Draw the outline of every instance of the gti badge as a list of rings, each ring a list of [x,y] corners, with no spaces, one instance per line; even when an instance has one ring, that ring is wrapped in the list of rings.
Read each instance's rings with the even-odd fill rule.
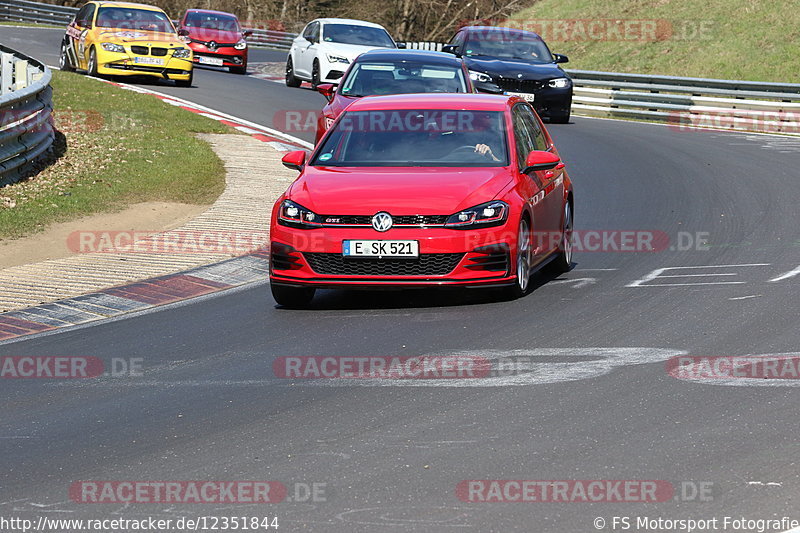
[[[385,212],[379,212],[372,217],[372,223],[373,227],[376,231],[383,232],[388,231],[392,227],[393,223],[392,217],[389,213]]]

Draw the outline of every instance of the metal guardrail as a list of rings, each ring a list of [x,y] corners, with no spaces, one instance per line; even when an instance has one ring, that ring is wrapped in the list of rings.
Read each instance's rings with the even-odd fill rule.
[[[55,136],[52,121],[52,90],[50,86],[51,72],[45,65],[0,44],[0,186],[14,182],[28,169],[30,164],[52,146]]]
[[[0,20],[12,22],[19,22],[40,23],[58,25],[67,25],[72,19],[79,8],[39,3],[26,0],[3,0],[0,4]]]
[[[569,70],[575,85],[572,109],[575,114],[602,117],[642,119],[667,123],[680,129],[709,128],[759,132],[800,134],[800,84],[790,84],[648,75]]]

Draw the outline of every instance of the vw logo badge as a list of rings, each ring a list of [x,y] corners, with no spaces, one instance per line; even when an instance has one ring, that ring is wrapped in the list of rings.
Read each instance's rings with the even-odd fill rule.
[[[523,76],[524,75],[520,73],[517,75],[519,80],[520,79],[523,77]]]
[[[208,48],[213,51],[216,50],[216,49],[218,45],[215,41],[211,41],[208,45]]]
[[[386,212],[379,212],[372,217],[372,225],[375,230],[380,232],[384,232],[389,230],[392,226],[393,222],[392,218],[390,214]]]

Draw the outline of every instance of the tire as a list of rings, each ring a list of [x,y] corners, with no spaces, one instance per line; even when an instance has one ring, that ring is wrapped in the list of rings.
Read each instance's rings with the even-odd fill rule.
[[[74,66],[71,63],[68,52],[68,42],[66,39],[62,42],[61,49],[59,60],[59,70],[67,72],[71,72],[75,70]]]
[[[230,72],[233,73],[241,75],[245,75],[247,72],[247,67],[245,64],[244,66],[238,67],[230,67]]]
[[[188,80],[175,80],[175,83],[177,87],[189,88],[192,86],[193,80],[193,70],[190,70],[190,75]]]
[[[270,284],[272,295],[275,300],[280,306],[291,309],[299,309],[307,307],[313,299],[315,292],[315,288],[305,288],[291,287],[282,285]]]
[[[531,259],[530,255],[531,249],[530,224],[527,218],[523,217],[520,222],[517,241],[517,251],[515,255],[516,264],[515,269],[516,275],[515,284],[505,289],[505,297],[509,300],[514,300],[525,296],[530,290],[531,266]]]
[[[87,67],[87,71],[90,76],[98,77],[99,76],[98,72],[98,68],[96,51],[94,47],[91,47],[89,55],[89,61]]]
[[[322,82],[320,82],[319,61],[315,59],[313,63],[312,69],[312,73],[311,84],[313,90],[317,90],[318,85]]]
[[[559,113],[552,113],[550,116],[550,122],[560,124],[568,124],[570,119],[571,113],[569,109],[565,112]]]
[[[572,237],[574,217],[571,204],[567,201],[564,208],[564,220],[562,224],[562,235],[559,250],[554,259],[546,266],[551,273],[559,274],[567,272],[571,269],[573,252]]]
[[[556,111],[550,112],[550,122],[553,123],[565,124],[569,122],[571,114],[571,109],[572,97],[570,96],[563,101],[563,105]]]
[[[294,76],[293,62],[290,55],[287,59],[286,69],[285,82],[287,86],[295,88],[300,87],[302,80]]]

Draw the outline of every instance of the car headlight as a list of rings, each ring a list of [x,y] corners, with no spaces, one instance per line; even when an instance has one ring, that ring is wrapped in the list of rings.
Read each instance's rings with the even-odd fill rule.
[[[239,50],[243,50],[247,48],[247,43],[244,39],[240,39],[234,46],[235,49]]]
[[[570,84],[570,80],[567,78],[555,78],[557,79],[552,79],[548,81],[548,86],[552,88],[567,88]]]
[[[469,70],[470,80],[485,83],[492,81],[492,77],[487,74],[482,72],[473,71]]]
[[[124,47],[122,45],[114,43],[102,43],[102,45],[101,45],[104,50],[109,52],[124,53],[125,51]]]
[[[186,58],[190,57],[192,51],[188,48],[179,48],[174,50],[173,55],[174,58]]]
[[[289,200],[284,200],[281,205],[278,216],[278,221],[281,225],[305,229],[313,228],[322,226],[321,217],[313,212]]]
[[[477,225],[486,226],[503,224],[507,220],[509,207],[505,202],[499,201],[492,201],[462,211],[450,216],[445,224],[445,227],[458,228],[463,228]]]
[[[330,54],[326,54],[327,59],[331,63],[338,63],[349,64],[350,60],[347,58],[343,56],[336,55]]]

